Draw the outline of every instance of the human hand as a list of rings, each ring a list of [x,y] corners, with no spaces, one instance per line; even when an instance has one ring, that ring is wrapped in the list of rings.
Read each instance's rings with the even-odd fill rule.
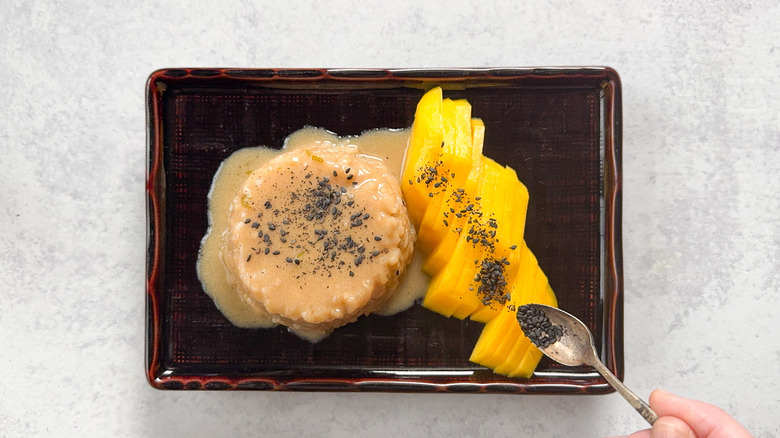
[[[650,396],[649,403],[651,407],[659,416],[652,428],[636,432],[625,438],[751,438],[754,436],[728,414],[718,407],[699,401],[686,399],[665,391],[657,389]]]

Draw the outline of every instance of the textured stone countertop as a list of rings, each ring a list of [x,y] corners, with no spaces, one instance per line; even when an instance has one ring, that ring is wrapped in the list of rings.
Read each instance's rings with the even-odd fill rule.
[[[656,386],[717,404],[737,417],[759,437],[780,436],[776,412],[780,399],[780,191],[780,6],[776,0],[655,2],[591,1],[514,2],[374,1],[316,2],[114,2],[111,7],[88,2],[2,0],[0,4],[0,398],[0,436],[214,437],[219,436],[492,436],[591,437],[626,434],[644,427],[642,419],[616,394],[600,396],[522,396],[512,395],[159,391],[151,388],[144,377],[145,197],[145,81],[153,70],[165,67],[437,67],[607,65],[617,70],[623,83],[623,238],[625,281],[625,380],[634,391],[646,397]]]

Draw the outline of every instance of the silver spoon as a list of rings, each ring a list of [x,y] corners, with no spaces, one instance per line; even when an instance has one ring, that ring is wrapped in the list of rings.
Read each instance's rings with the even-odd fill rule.
[[[598,357],[591,332],[579,319],[566,312],[556,308],[539,304],[530,304],[519,307],[518,312],[518,320],[526,336],[547,356],[557,362],[567,366],[588,365],[594,367],[607,381],[614,388],[637,410],[648,423],[652,425],[658,417],[648,404],[626,387],[601,361]],[[537,319],[531,319],[535,315]],[[545,324],[545,320],[550,322]]]

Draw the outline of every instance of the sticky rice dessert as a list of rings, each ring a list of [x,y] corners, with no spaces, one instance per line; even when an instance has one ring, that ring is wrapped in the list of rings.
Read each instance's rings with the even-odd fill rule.
[[[323,146],[313,145],[282,154],[251,173],[236,195],[230,207],[228,226],[224,234],[220,258],[225,266],[229,282],[237,288],[244,301],[259,312],[268,312],[274,322],[287,326],[300,335],[315,340],[325,336],[333,330],[379,308],[391,295],[412,255],[415,235],[406,210],[397,180],[381,160],[363,155],[353,146]]]

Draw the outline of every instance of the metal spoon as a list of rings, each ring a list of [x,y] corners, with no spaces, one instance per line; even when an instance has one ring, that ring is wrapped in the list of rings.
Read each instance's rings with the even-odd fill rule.
[[[648,423],[652,425],[658,417],[648,404],[626,387],[601,361],[598,357],[591,332],[579,319],[566,312],[556,308],[539,304],[528,304],[517,310],[529,307],[538,310],[549,322],[549,326],[558,326],[561,330],[553,329],[548,334],[534,322],[523,321],[523,317],[518,317],[522,329],[535,345],[547,356],[557,362],[567,366],[588,365],[594,367],[607,381],[614,388],[637,410]],[[536,333],[529,334],[529,327],[532,331],[536,325]]]

